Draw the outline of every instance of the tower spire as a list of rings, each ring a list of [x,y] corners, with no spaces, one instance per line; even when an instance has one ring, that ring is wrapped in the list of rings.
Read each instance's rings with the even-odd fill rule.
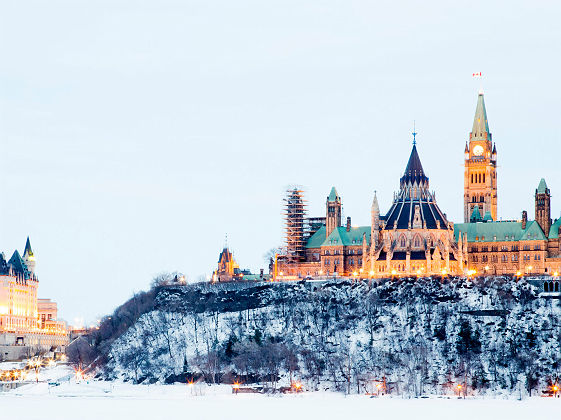
[[[29,256],[33,257],[34,255],[30,243],[29,235],[27,238],[25,247],[23,257]]]
[[[413,136],[413,146],[417,145],[416,144],[416,136],[418,133],[416,132],[415,123],[415,119],[414,121],[414,126],[412,134]]]
[[[489,129],[486,110],[483,92],[478,93],[478,100],[471,133],[473,139],[480,139],[491,140],[491,135]]]

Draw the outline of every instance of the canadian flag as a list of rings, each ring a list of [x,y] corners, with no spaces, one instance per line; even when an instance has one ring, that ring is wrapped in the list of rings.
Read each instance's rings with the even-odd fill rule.
[[[472,76],[477,78],[481,78],[482,76],[482,72],[476,72],[478,73],[473,73]]]

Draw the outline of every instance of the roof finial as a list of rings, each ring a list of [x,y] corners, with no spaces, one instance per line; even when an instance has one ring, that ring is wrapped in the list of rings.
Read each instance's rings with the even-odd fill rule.
[[[225,243],[224,248],[227,249],[228,247],[228,235],[229,234],[225,233]]]
[[[412,133],[413,137],[413,146],[417,145],[416,144],[416,136],[418,133],[416,132],[415,125],[415,119],[414,121],[414,128]]]

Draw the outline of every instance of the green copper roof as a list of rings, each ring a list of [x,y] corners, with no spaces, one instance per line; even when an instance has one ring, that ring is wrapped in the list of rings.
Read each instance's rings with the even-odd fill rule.
[[[325,225],[324,225],[310,237],[306,245],[306,248],[317,248],[321,247],[322,243],[325,241],[326,229]]]
[[[556,219],[550,228],[549,234],[549,238],[552,239],[557,239],[559,236],[559,229],[561,226],[561,218],[557,219]]]
[[[537,191],[539,193],[543,194],[547,192],[547,185],[544,178],[543,177],[540,181]]]
[[[306,245],[306,248],[319,248],[322,246],[353,246],[362,245],[363,234],[366,234],[366,238],[368,245],[370,242],[370,226],[351,227],[350,231],[347,232],[346,227],[342,226],[334,229],[327,239],[325,236],[326,234],[326,227],[322,226],[318,231],[311,236]]]
[[[478,205],[476,205],[473,209],[473,211],[470,217],[470,221],[475,222],[481,221],[482,220]]]
[[[489,129],[483,93],[479,93],[478,98],[474,120],[472,130],[472,136],[482,138],[484,132],[489,133]]]
[[[522,223],[513,221],[504,222],[502,221],[494,222],[460,223],[454,225],[454,234],[457,240],[461,231],[463,237],[466,233],[468,242],[496,242],[509,241],[532,240],[546,240],[545,236],[539,225],[536,221],[527,221],[526,229],[522,229]]]
[[[337,199],[339,197],[335,187],[333,186],[328,197],[328,201],[331,202],[335,202]]]
[[[346,227],[341,226],[335,229],[323,243],[322,246],[353,246],[362,245],[363,234],[366,234],[367,243],[370,243],[370,226],[352,227],[347,233]]]
[[[29,272],[28,268],[17,250],[15,250],[12,256],[9,261],[9,264],[11,264],[13,268],[16,273],[24,275],[25,279],[29,278]]]
[[[489,221],[493,221],[492,216],[490,211],[487,211],[484,216],[483,219],[483,221],[487,222]]]

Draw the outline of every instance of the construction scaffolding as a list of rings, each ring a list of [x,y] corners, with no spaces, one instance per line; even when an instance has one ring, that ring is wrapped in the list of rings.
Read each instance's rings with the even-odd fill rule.
[[[307,225],[306,220],[306,209],[307,205],[304,199],[304,191],[298,188],[291,188],[286,191],[286,196],[284,199],[284,210],[283,214],[286,228],[285,233],[286,247],[285,258],[287,263],[295,263],[305,260],[305,247],[307,238],[306,235]]]

